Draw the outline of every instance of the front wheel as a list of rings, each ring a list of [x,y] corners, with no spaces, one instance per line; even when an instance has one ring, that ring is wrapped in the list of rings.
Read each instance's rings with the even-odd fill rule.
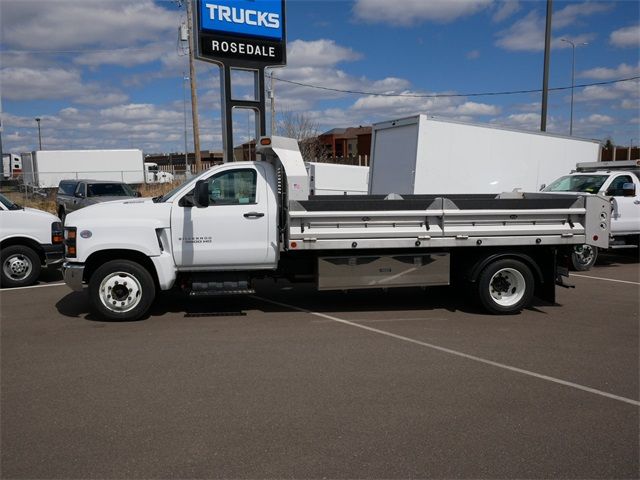
[[[13,245],[2,249],[1,260],[2,264],[2,268],[0,276],[0,284],[4,287],[20,287],[32,285],[37,281],[41,270],[41,261],[39,256],[32,248],[22,245]]]
[[[489,264],[481,273],[478,280],[478,293],[481,304],[491,313],[498,314],[513,314],[518,313],[532,301],[535,284],[533,276],[528,266],[518,260],[504,259]]]
[[[127,260],[113,260],[102,265],[92,274],[89,283],[89,296],[94,309],[103,317],[108,320],[130,321],[140,319],[148,310],[155,299],[155,284],[153,278],[146,268],[135,262]]]
[[[571,257],[571,264],[574,270],[579,271],[587,271],[591,269],[597,260],[598,254],[598,248],[591,245],[585,244],[583,245],[578,245],[574,247]]]

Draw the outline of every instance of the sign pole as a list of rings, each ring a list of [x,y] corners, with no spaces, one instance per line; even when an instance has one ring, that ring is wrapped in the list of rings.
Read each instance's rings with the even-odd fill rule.
[[[220,65],[220,74],[224,162],[234,161],[233,142],[234,138],[233,119],[234,109],[248,109],[255,112],[255,141],[266,134],[266,100],[265,67],[286,66],[285,0],[219,0],[207,3],[202,0],[192,0],[195,4],[195,11],[197,22],[196,58]],[[232,75],[234,71],[253,72],[254,86],[254,95],[252,100],[232,98]]]

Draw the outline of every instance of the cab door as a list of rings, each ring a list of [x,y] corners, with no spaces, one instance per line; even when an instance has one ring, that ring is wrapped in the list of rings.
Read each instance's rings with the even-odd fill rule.
[[[270,227],[275,228],[276,218],[270,218],[268,187],[263,165],[245,165],[225,168],[214,173],[207,179],[209,192],[209,207],[199,208],[193,206],[191,191],[173,204],[171,216],[171,230],[174,259],[179,269],[186,270],[221,270],[250,268],[255,269],[275,267],[276,261],[271,242]]]
[[[638,185],[630,175],[622,174],[613,177],[605,192],[606,196],[612,196],[614,200],[614,207],[611,225],[611,230],[614,235],[629,233],[637,233],[640,229],[640,193],[638,190]],[[636,191],[634,196],[624,196],[623,187],[624,183],[632,183],[636,185]]]

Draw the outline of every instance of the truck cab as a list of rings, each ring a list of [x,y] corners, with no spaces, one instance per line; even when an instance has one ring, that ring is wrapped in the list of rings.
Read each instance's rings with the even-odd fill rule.
[[[618,161],[616,162],[599,162],[579,163],[576,170],[570,174],[560,177],[544,188],[543,192],[574,194],[576,193],[600,195],[610,197],[612,201],[611,230],[611,237],[610,248],[637,248],[640,244],[640,180],[637,176],[640,172],[640,166],[638,161]],[[597,248],[589,246],[578,246],[573,263],[574,269],[583,271],[591,268],[597,259]]]

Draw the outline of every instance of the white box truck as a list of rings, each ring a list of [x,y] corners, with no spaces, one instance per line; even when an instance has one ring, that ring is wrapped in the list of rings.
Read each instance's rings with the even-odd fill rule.
[[[145,184],[145,172],[142,151],[138,149],[129,149],[127,150],[81,150],[35,151],[30,154],[22,154],[24,183],[37,188],[56,188],[61,180],[70,179],[82,179],[120,181],[130,184]]]
[[[599,159],[600,145],[598,141],[572,138],[549,134],[436,119],[422,115],[373,124],[370,182],[370,194],[456,194],[509,192],[518,189],[522,191],[535,192],[558,177],[569,171],[579,162],[595,161]]]
[[[369,168],[365,166],[360,166],[314,162],[309,162],[305,164],[308,171],[310,192],[311,195],[366,195],[368,192],[368,182]]]

